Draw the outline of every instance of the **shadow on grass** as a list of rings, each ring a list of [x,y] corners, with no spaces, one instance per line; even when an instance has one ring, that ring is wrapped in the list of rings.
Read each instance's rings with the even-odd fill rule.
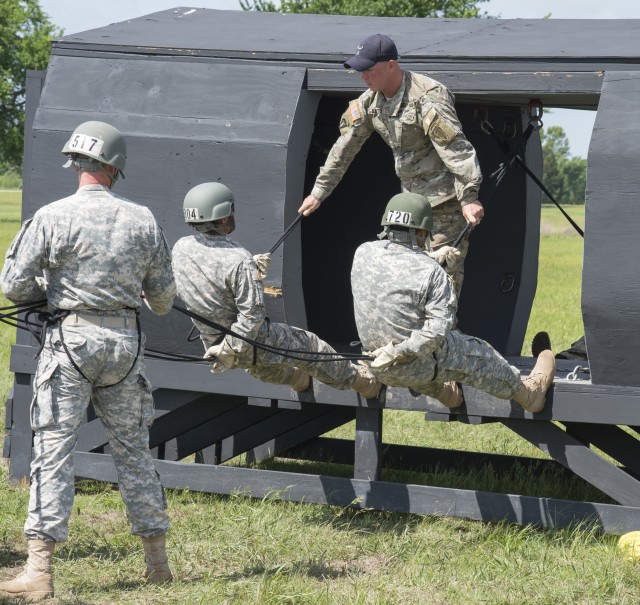
[[[55,556],[61,560],[71,562],[75,560],[90,559],[97,559],[101,561],[114,563],[125,559],[131,556],[132,550],[131,544],[119,543],[121,544],[103,541],[74,543],[65,543],[57,548]],[[141,551],[141,562],[142,560],[142,548]]]
[[[344,562],[310,561],[295,561],[290,563],[269,567],[259,564],[247,566],[241,571],[223,576],[222,579],[226,581],[237,581],[260,576],[277,577],[285,575],[304,576],[316,579],[321,581],[338,579],[350,575],[361,572],[356,566],[350,567]]]
[[[5,568],[12,568],[16,566],[25,562],[27,557],[26,552],[14,550],[13,548],[5,548],[3,547],[0,551],[0,568],[4,569]]]
[[[553,461],[541,459],[532,463],[522,464],[516,461],[509,469],[497,469],[489,463],[483,465],[442,467],[437,462],[431,470],[406,470],[387,468],[382,469],[382,481],[419,485],[512,494],[569,500],[606,503],[615,503],[612,499],[584,480]],[[313,462],[275,458],[256,465],[253,467],[269,470],[348,478],[353,477],[353,466],[326,462]]]

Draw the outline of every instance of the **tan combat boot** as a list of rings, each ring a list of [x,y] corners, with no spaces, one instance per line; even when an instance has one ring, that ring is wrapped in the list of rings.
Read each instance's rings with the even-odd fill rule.
[[[520,405],[526,410],[533,413],[537,413],[543,409],[545,404],[546,393],[553,381],[555,372],[555,360],[551,350],[547,349],[539,353],[536,364],[528,377],[522,380],[518,391],[514,397],[514,401]]]
[[[351,386],[351,388],[357,392],[363,397],[367,399],[372,399],[377,397],[383,385],[377,381],[370,373],[366,367],[358,366],[357,374]]]
[[[52,556],[55,548],[55,541],[28,540],[28,558],[24,569],[21,574],[12,580],[0,583],[0,596],[15,599],[27,603],[36,603],[54,596],[54,592],[51,565]]]
[[[169,567],[168,558],[166,552],[166,534],[163,535],[155,537],[142,537],[142,541],[145,555],[146,568],[144,575],[148,582],[153,583],[161,583],[173,581],[173,576]]]
[[[310,385],[310,376],[300,368],[294,367],[292,370],[291,376],[288,385],[295,391],[301,393],[307,391]]]
[[[448,408],[456,408],[461,406],[464,401],[463,392],[457,382],[446,382],[442,384],[442,388],[436,398],[436,399]]]

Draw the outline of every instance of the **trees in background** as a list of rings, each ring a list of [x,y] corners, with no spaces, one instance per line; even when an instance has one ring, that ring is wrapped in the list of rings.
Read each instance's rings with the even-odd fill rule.
[[[26,71],[30,69],[39,70],[45,69],[49,60],[51,38],[62,36],[62,31],[49,21],[49,17],[41,8],[38,0],[0,0],[0,173],[20,173],[22,162]],[[479,6],[488,0],[283,0],[277,4],[269,0],[240,0],[242,9],[268,12],[378,16],[469,18],[487,17],[486,12],[481,12]],[[541,130],[544,167],[544,183],[560,204],[584,204],[586,178],[586,159],[570,156],[568,139],[563,129],[557,125]]]
[[[563,128],[559,126],[551,126],[540,131],[541,136],[543,159],[543,176],[542,180],[549,191],[559,204],[584,204],[585,200],[586,176],[586,159],[570,155],[569,148],[569,142]],[[543,194],[542,203],[551,201]]]
[[[476,18],[489,16],[485,13],[476,6],[489,0],[282,0],[277,4],[269,0],[240,0],[241,9],[264,12],[299,13],[364,16],[403,17],[417,17]]]
[[[62,35],[61,31],[50,22],[48,16],[41,9],[38,0],[0,0],[0,173],[20,170],[22,163],[26,71],[30,69],[38,70],[45,69],[49,60],[51,38]]]

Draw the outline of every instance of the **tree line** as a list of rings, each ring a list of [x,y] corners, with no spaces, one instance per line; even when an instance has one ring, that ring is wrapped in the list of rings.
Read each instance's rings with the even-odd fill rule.
[[[25,117],[25,86],[27,70],[45,70],[48,64],[51,40],[63,35],[62,30],[53,24],[40,6],[39,0],[0,0],[0,182],[18,182],[22,166],[24,121]],[[425,18],[490,18],[487,13],[481,11],[479,6],[488,0],[282,0],[277,4],[270,0],[239,0],[240,8],[248,11],[366,16],[391,16]],[[557,125],[541,131],[543,149],[544,183],[560,204],[583,204],[586,180],[586,160],[569,154],[569,142],[563,129]]]

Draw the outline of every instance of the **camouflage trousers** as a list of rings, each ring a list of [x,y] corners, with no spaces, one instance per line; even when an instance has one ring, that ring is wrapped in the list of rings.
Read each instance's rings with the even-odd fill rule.
[[[501,399],[513,399],[521,383],[519,371],[508,363],[493,347],[483,340],[463,334],[456,330],[449,332],[442,346],[426,358],[418,358],[377,371],[371,370],[380,382],[387,385],[409,387],[423,394],[434,397],[438,394],[444,382],[453,381],[472,386]]]
[[[463,216],[460,202],[455,198],[433,207],[433,226],[430,236],[430,248],[434,251],[441,247],[452,245],[467,225],[467,221]],[[445,269],[454,282],[456,297],[459,298],[464,277],[464,261],[456,271],[450,271],[446,266]],[[415,193],[423,194],[420,181],[403,186],[403,191],[409,191]],[[468,236],[465,236],[458,246],[463,262],[466,257],[468,250]]]
[[[34,432],[34,458],[31,465],[31,491],[25,533],[28,539],[63,541],[68,538],[68,525],[74,498],[74,452],[80,426],[84,421],[89,400],[105,427],[117,472],[119,486],[133,534],[150,537],[166,534],[169,524],[164,493],[149,450],[149,427],[153,419],[153,402],[150,383],[146,380],[142,353],[128,376],[119,384],[108,386],[121,380],[133,365],[139,343],[133,315],[133,329],[113,329],[96,326],[63,326],[64,341],[75,363],[93,383],[87,381],[73,366],[63,348],[57,325],[49,328],[34,379],[34,395],[31,407],[31,422]]]
[[[441,247],[446,245],[448,246],[452,245],[467,225],[467,220],[463,217],[460,203],[456,200],[451,200],[433,208],[433,227],[430,237],[430,246],[432,250],[436,250]],[[457,270],[450,272],[445,266],[445,270],[449,273],[454,283],[456,296],[459,300],[459,298],[464,277],[464,261],[462,262]],[[458,246],[463,260],[465,259],[468,251],[469,243],[466,235]]]
[[[318,352],[339,355],[332,347],[313,333],[287,324],[264,322],[256,339],[261,344],[287,349],[294,355],[305,359],[294,359],[258,348],[255,349],[255,364],[254,360],[254,346],[242,353],[238,359],[235,367],[244,369],[250,374],[262,381],[275,384],[288,384],[291,380],[294,366],[300,368],[322,382],[340,390],[346,390],[350,388],[357,374],[357,366],[346,360],[327,362],[322,362],[323,356],[313,355]],[[202,337],[205,349],[216,343],[203,334]],[[301,351],[310,351],[314,353],[302,355]]]

